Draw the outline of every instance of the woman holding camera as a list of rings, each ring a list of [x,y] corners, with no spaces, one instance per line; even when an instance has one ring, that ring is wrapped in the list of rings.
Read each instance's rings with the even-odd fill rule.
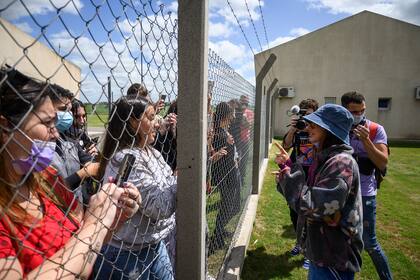
[[[135,155],[135,161],[128,179],[132,183],[138,188],[144,202],[129,223],[125,224],[113,237],[109,244],[102,249],[103,256],[98,259],[95,265],[95,272],[100,279],[173,279],[173,271],[166,247],[163,241],[171,232],[175,226],[176,192],[177,188],[176,179],[171,168],[165,161],[160,152],[151,146],[155,140],[158,125],[155,119],[155,108],[146,98],[136,95],[128,95],[119,99],[113,107],[107,129],[103,150],[103,158],[99,173],[115,177],[125,155],[130,154]]]
[[[354,273],[361,270],[361,251],[363,247],[362,236],[362,207],[359,172],[357,164],[352,156],[353,150],[349,144],[349,134],[353,120],[351,113],[341,106],[333,104],[326,104],[313,113],[303,117],[308,123],[307,130],[310,142],[318,148],[315,161],[310,168],[307,181],[305,178],[305,174],[300,164],[294,164],[290,167],[285,164],[289,161],[289,154],[280,146],[281,150],[275,159],[281,169],[277,177],[278,184],[277,188],[285,197],[291,207],[298,212],[298,218],[303,226],[298,228],[298,239],[305,256],[310,262],[308,279],[354,279]]]

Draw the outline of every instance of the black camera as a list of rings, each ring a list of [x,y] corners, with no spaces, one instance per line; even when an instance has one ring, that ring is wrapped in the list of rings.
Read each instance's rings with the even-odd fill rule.
[[[298,115],[299,117],[299,118],[296,123],[295,127],[299,130],[301,130],[305,129],[306,125],[306,121],[303,118],[303,117],[306,113],[306,110],[302,109],[301,109]]]
[[[305,129],[306,125],[306,121],[303,118],[304,115],[305,117],[307,110],[305,109],[301,109],[299,106],[295,105],[289,110],[289,112],[291,115],[295,115],[299,117],[296,122],[295,126],[298,130],[302,130]]]

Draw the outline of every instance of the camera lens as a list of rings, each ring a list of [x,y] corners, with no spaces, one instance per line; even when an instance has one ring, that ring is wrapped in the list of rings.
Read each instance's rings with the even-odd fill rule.
[[[297,129],[301,130],[305,129],[306,125],[306,123],[303,119],[299,119],[296,123],[296,125],[295,125]]]

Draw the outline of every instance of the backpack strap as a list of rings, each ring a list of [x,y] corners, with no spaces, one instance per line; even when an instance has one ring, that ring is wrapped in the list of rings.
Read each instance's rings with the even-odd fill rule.
[[[377,123],[370,121],[369,126],[369,137],[372,142],[373,142],[376,137],[377,132],[378,128],[379,125]],[[377,188],[379,189],[387,170],[380,170],[379,168],[375,167],[375,178],[377,182]],[[390,150],[388,145],[387,147],[388,151],[388,155],[390,154]]]
[[[379,125],[376,123],[372,121],[370,121],[369,126],[369,137],[372,142],[373,142],[376,137],[377,132],[378,128]]]

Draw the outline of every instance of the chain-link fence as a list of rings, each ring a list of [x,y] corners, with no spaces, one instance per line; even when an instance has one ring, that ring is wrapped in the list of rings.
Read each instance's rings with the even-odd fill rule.
[[[232,238],[235,238],[235,233],[244,204],[251,190],[252,159],[253,137],[253,130],[255,87],[237,73],[214,52],[209,51],[209,75],[208,136],[207,193],[207,218],[209,233],[209,271],[213,274],[217,274],[222,265],[226,253],[230,247]]]
[[[175,218],[177,187],[177,151],[177,121],[178,71],[177,20],[168,7],[149,1],[104,1],[100,3],[69,0],[59,6],[54,2],[45,2],[44,13],[32,9],[31,1],[10,1],[0,5],[0,37],[4,44],[0,56],[3,61],[0,80],[0,278],[38,277],[56,279],[68,276],[97,279],[170,279],[175,276],[176,246],[176,225]],[[253,115],[255,88],[214,53],[209,51],[209,90],[207,191],[208,265],[209,274],[216,276],[223,268],[223,263],[232,244],[244,204],[251,188],[253,137]],[[15,16],[20,13],[23,19],[18,25],[27,27],[26,34],[4,18],[17,24]]]

